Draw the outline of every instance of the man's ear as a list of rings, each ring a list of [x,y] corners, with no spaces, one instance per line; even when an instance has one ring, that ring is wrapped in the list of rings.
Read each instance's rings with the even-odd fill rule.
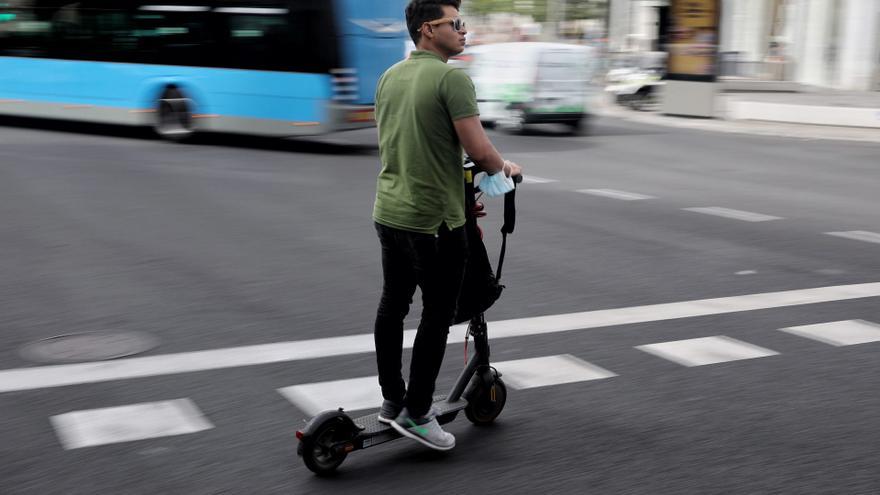
[[[433,26],[432,26],[426,22],[422,27],[422,36],[427,38],[432,40],[434,36],[433,31]]]

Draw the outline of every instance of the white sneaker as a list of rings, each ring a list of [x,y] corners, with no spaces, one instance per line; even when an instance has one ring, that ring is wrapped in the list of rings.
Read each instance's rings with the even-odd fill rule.
[[[385,424],[390,425],[400,413],[403,408],[403,406],[395,402],[388,400],[384,400],[377,418],[378,421]]]
[[[436,418],[436,411],[432,408],[426,416],[419,418],[411,418],[408,411],[405,407],[391,425],[398,433],[409,438],[417,441],[430,448],[437,450],[449,450],[455,447],[455,437],[441,428]]]

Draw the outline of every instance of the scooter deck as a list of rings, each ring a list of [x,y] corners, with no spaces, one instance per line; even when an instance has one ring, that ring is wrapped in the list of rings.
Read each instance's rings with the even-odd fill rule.
[[[358,448],[364,448],[398,438],[401,436],[390,426],[378,421],[378,412],[368,415],[356,418],[352,421],[359,427],[362,428],[357,437],[359,441],[355,442]],[[438,396],[434,398],[433,406],[437,411],[438,420],[442,425],[454,419],[454,414],[467,407],[468,403],[464,398],[454,402],[448,402],[445,396]]]

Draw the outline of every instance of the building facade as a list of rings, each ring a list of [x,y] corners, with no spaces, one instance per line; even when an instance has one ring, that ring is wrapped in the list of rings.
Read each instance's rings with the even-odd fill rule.
[[[880,0],[721,0],[721,20],[720,39],[721,75],[792,81],[807,85],[855,91],[880,91]],[[661,44],[663,17],[668,10],[668,0],[610,0],[609,45],[611,51],[646,51]]]

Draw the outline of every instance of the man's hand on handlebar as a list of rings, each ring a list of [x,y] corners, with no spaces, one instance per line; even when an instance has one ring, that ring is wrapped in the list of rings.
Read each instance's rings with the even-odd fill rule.
[[[509,177],[522,176],[522,167],[514,162],[508,160],[504,160],[504,165],[503,170],[506,176]]]

